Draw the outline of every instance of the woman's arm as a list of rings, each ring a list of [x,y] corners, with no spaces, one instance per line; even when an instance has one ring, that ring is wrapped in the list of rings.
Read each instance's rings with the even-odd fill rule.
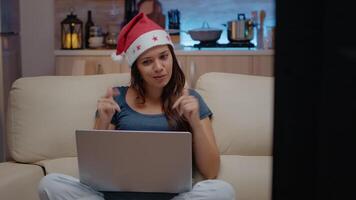
[[[115,125],[114,125],[110,123],[108,124],[107,122],[103,122],[100,118],[97,117],[95,120],[94,129],[103,130],[115,130]]]
[[[213,130],[210,118],[206,117],[198,122],[193,127],[192,125],[193,131],[192,135],[193,139],[193,150],[195,159],[195,163],[197,168],[204,178],[211,179],[215,179],[218,175],[220,164],[220,157]]]
[[[178,98],[172,107],[173,109],[177,109],[179,113],[184,115],[184,116],[188,121],[192,128],[193,149],[195,161],[195,163],[198,169],[203,176],[208,179],[213,179],[217,177],[219,171],[220,161],[220,157],[217,145],[215,139],[213,130],[209,116],[203,119],[200,119],[199,104],[197,98],[189,94],[188,90],[184,89],[182,97]]]

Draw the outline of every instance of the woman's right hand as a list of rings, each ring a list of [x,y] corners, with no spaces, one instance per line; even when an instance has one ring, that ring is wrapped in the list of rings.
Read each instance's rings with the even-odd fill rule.
[[[109,87],[106,92],[105,96],[104,96],[98,100],[97,106],[98,116],[97,118],[101,121],[101,123],[107,124],[107,127],[110,123],[112,118],[116,111],[119,112],[120,112],[120,108],[118,104],[115,102],[114,97],[119,95],[119,91],[115,88]]]

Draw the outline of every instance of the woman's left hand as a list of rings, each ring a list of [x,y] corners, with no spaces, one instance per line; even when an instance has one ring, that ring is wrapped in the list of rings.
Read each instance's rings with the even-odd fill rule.
[[[185,88],[183,91],[183,95],[177,99],[175,103],[173,104],[172,109],[177,109],[181,117],[182,113],[184,116],[188,121],[192,127],[197,123],[201,122],[200,121],[199,110],[199,104],[197,98],[191,95],[189,95],[189,93],[188,89]]]

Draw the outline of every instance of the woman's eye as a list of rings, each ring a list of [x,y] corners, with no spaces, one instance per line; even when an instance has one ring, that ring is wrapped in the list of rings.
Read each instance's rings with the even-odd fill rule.
[[[160,59],[165,60],[168,58],[168,54],[164,54],[160,56]]]
[[[151,64],[151,60],[146,60],[142,61],[143,66],[144,65],[147,65]]]

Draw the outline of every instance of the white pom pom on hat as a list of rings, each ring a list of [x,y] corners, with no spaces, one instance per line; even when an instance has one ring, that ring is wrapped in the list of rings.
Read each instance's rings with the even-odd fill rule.
[[[113,60],[122,63],[125,57],[130,67],[141,54],[148,49],[155,46],[167,44],[174,47],[171,41],[169,34],[160,26],[150,19],[143,13],[139,13],[127,24],[123,27],[119,34],[118,39],[116,52],[111,56]]]
[[[124,53],[123,53],[119,55],[116,54],[116,52],[112,53],[111,56],[112,60],[118,62],[118,63],[122,63],[124,59],[125,58]]]

